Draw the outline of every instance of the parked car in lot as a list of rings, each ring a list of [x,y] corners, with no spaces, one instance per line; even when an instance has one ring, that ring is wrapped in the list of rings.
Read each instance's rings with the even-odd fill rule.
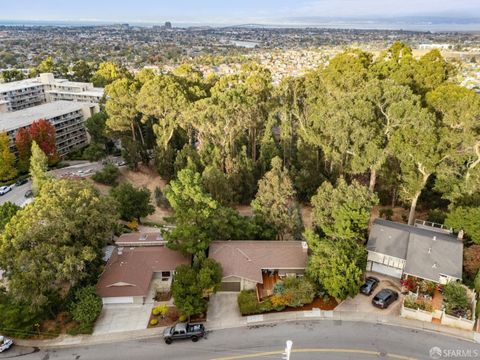
[[[10,186],[4,186],[0,187],[0,195],[3,195],[7,193],[12,190],[12,187]]]
[[[372,293],[378,285],[379,284],[379,280],[377,278],[370,276],[368,277],[367,277],[365,282],[360,288],[360,292],[363,294],[368,296],[372,294]]]
[[[376,294],[372,300],[372,304],[377,307],[384,309],[388,308],[389,305],[398,299],[399,296],[397,292],[391,289],[382,289],[381,291]]]
[[[29,198],[33,196],[33,194],[32,190],[29,190],[25,192],[24,196],[25,198]]]
[[[0,336],[0,353],[5,351],[9,349],[14,343],[13,344],[13,340],[10,339],[1,335]]]
[[[205,329],[203,324],[178,323],[174,326],[166,328],[163,333],[164,337],[165,344],[171,344],[173,340],[182,339],[190,339],[194,342],[198,341],[200,337],[204,337],[205,333]]]
[[[26,178],[18,180],[15,184],[15,186],[20,186],[25,184],[28,183],[28,178]]]

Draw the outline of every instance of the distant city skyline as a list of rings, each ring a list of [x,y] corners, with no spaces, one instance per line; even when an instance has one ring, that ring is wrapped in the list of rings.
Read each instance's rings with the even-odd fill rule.
[[[299,24],[315,23],[315,19],[338,18],[364,19],[369,18],[394,18],[418,16],[422,17],[461,18],[480,18],[480,1],[468,0],[320,0],[246,0],[235,2],[216,0],[190,0],[168,1],[139,0],[128,2],[109,0],[84,0],[77,2],[58,0],[26,0],[19,2],[6,2],[2,4],[1,20],[103,22],[160,23],[167,21],[182,23],[241,24],[247,23],[268,24]]]

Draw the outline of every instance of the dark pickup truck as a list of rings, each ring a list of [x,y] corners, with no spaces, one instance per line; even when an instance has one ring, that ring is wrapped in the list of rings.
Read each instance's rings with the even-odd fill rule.
[[[174,326],[169,327],[164,330],[164,340],[166,344],[171,344],[173,340],[182,339],[190,339],[194,342],[198,341],[199,338],[204,337],[205,333],[205,329],[203,324],[197,324],[179,323]]]

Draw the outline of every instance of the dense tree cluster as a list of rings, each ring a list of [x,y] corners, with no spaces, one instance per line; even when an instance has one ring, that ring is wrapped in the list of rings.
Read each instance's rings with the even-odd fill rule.
[[[399,202],[409,208],[408,223],[413,224],[418,204],[441,204],[441,211],[448,212],[447,223],[456,229],[464,229],[468,240],[477,241],[478,230],[473,221],[480,205],[480,134],[478,123],[480,116],[480,99],[476,93],[454,83],[455,68],[442,57],[439,51],[433,50],[419,58],[414,57],[411,48],[398,42],[377,56],[357,49],[346,49],[327,64],[296,78],[285,78],[277,85],[273,85],[270,72],[256,64],[244,63],[238,72],[220,77],[203,75],[191,65],[183,65],[171,72],[156,75],[146,69],[136,75],[112,76],[106,91],[108,98],[105,106],[108,132],[122,141],[127,160],[135,169],[140,161],[148,162],[152,153],[160,175],[170,182],[164,193],[173,209],[176,228],[166,236],[171,246],[190,254],[203,253],[212,239],[237,239],[229,228],[243,220],[227,206],[238,203],[251,204],[256,218],[273,229],[279,239],[301,238],[302,225],[297,202],[310,202],[313,207],[312,220],[315,232],[307,235],[314,251],[311,257],[310,274],[338,298],[349,296],[357,284],[344,284],[342,278],[348,272],[357,283],[363,271],[364,253],[359,246],[365,242],[371,209],[378,204],[385,206]],[[241,238],[251,238],[245,232]]]
[[[9,285],[9,293],[17,300],[29,304],[33,310],[48,309],[61,299],[65,299],[70,288],[90,277],[96,278],[103,248],[106,242],[112,235],[112,230],[117,220],[115,211],[107,197],[103,197],[90,185],[81,181],[58,180],[47,181],[40,187],[40,191],[34,202],[19,210],[8,223],[0,236],[0,267],[4,269]]]

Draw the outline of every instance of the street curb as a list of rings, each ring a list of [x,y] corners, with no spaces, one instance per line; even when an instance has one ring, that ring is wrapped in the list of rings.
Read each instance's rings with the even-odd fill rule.
[[[266,319],[258,321],[234,324],[220,325],[213,324],[209,328],[207,320],[206,327],[207,332],[224,330],[238,328],[248,328],[250,327],[286,323],[309,321],[341,321],[354,323],[363,322],[373,324],[391,326],[437,334],[475,343],[480,342],[476,338],[475,333],[451,328],[447,331],[441,331],[438,329],[425,328],[423,323],[415,320],[405,319],[405,324],[386,318],[380,320],[369,317],[355,320],[354,316],[343,316],[334,311],[328,316],[313,317],[305,316],[305,312],[300,311],[292,314],[291,318]],[[105,344],[127,341],[157,338],[161,340],[164,327],[161,328],[157,328],[100,335],[65,336],[61,339],[43,340],[25,340],[21,339],[15,340],[16,344],[21,346],[43,348],[66,348]],[[244,321],[248,321],[246,316]]]

